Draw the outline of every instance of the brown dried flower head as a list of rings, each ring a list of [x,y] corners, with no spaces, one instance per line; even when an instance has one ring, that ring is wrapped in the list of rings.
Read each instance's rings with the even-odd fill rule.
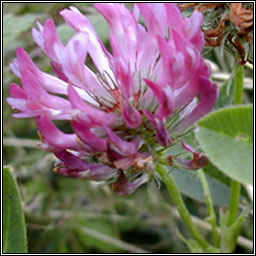
[[[223,42],[223,40],[227,40],[224,43],[228,43],[233,46],[238,54],[238,60],[240,64],[245,64],[247,61],[251,63],[253,62],[249,58],[250,51],[248,45],[253,45],[253,10],[252,6],[248,5],[246,6],[241,3],[189,3],[187,4],[179,4],[179,8],[184,11],[190,8],[204,13],[207,26],[205,26],[203,30],[205,35],[206,46],[211,47],[215,47],[220,46]]]

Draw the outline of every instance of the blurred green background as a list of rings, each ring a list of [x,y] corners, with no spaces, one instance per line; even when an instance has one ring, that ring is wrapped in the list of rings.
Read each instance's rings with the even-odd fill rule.
[[[183,253],[189,251],[179,239],[176,232],[177,229],[188,238],[188,231],[177,216],[176,210],[171,204],[171,200],[164,186],[153,182],[143,186],[130,197],[122,197],[114,195],[108,185],[82,180],[78,180],[61,177],[52,172],[55,160],[52,154],[44,152],[36,147],[38,136],[34,119],[16,119],[10,116],[14,112],[6,102],[5,98],[9,96],[9,84],[15,82],[20,84],[19,79],[10,71],[9,64],[15,56],[17,46],[23,46],[39,67],[46,72],[53,73],[49,58],[34,44],[30,29],[36,25],[37,20],[43,23],[48,17],[54,19],[64,44],[74,34],[73,30],[63,23],[62,17],[57,13],[63,8],[67,8],[71,5],[67,3],[3,3],[4,22],[3,41],[4,52],[3,59],[4,66],[3,73],[3,134],[4,138],[3,153],[4,165],[13,165],[22,196],[27,226],[29,253],[139,253],[143,252],[162,253]],[[200,183],[194,173],[187,172],[180,174],[176,172],[176,177],[180,184],[187,182],[187,187],[191,186],[191,192],[182,187],[186,204],[198,223],[205,236],[209,238],[209,229],[204,219],[207,210],[202,202],[202,193]],[[234,61],[233,56],[217,49],[206,49],[205,56],[212,62],[213,72],[213,80],[220,86],[229,78]],[[108,45],[109,33],[108,26],[101,16],[97,14],[92,4],[84,3],[72,3],[91,19],[103,41]],[[246,71],[244,103],[252,103],[252,65],[246,65]],[[227,177],[215,178],[219,172],[211,165],[206,169],[209,176],[217,179],[221,184],[222,191],[229,191],[229,181]],[[242,232],[243,236],[252,239],[252,220],[251,216],[247,219]],[[247,253],[252,251],[239,245],[235,253]],[[225,200],[216,203],[217,213],[221,205],[225,209],[227,205]],[[63,130],[70,131],[69,124],[63,121],[60,125]],[[247,200],[247,194],[243,192],[244,200]],[[215,183],[211,186],[214,190]]]

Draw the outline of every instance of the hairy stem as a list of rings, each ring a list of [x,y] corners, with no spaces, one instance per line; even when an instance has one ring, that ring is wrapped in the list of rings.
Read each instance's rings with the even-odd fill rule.
[[[217,247],[219,247],[220,243],[220,239],[219,234],[217,228],[217,218],[215,212],[211,195],[207,180],[204,173],[202,169],[201,168],[198,172],[202,185],[205,197],[209,218],[208,216],[208,221],[211,225],[212,226],[212,230],[214,245]]]
[[[240,191],[241,187],[240,183],[234,180],[232,180],[231,183],[231,195],[230,202],[229,213],[228,226],[230,226],[236,221],[238,213],[239,200],[240,196]]]
[[[160,175],[165,183],[170,194],[172,198],[173,202],[176,206],[182,219],[186,225],[192,235],[197,242],[204,248],[210,247],[210,245],[202,235],[196,226],[193,222],[189,212],[188,211],[183,201],[182,197],[176,184],[173,178],[170,174],[168,176],[168,172],[165,166],[158,164],[156,168],[156,170]]]
[[[243,100],[243,88],[244,70],[244,66],[237,64],[236,68],[235,83],[235,93],[234,104],[242,104]]]
[[[228,225],[231,226],[235,221],[237,217],[239,201],[240,196],[241,184],[238,182],[232,179],[231,184],[231,188],[230,207]],[[235,93],[234,104],[242,104],[243,100],[243,88],[244,70],[244,66],[237,64],[236,68],[235,85],[236,86]]]

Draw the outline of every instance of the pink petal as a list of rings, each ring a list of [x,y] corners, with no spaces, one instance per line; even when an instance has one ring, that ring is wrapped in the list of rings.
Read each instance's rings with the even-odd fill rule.
[[[21,87],[19,85],[15,84],[11,84],[10,87],[10,92],[14,99],[15,98],[26,99],[27,97],[25,93]]]
[[[28,111],[24,112],[12,114],[13,117],[18,118],[28,118],[35,117],[41,115],[47,115],[47,112],[44,110],[33,111],[27,110]]]
[[[129,168],[134,165],[134,164],[136,157],[137,156],[129,156],[131,157],[127,157],[119,159],[114,161],[114,165],[117,169],[121,170],[125,170]]]
[[[64,73],[62,69],[56,62],[52,61],[51,60],[51,65],[53,69],[57,75],[59,79],[63,80],[64,82],[68,82],[68,79]]]
[[[161,82],[163,83],[167,83],[173,88],[175,88],[175,78],[176,74],[173,74],[174,60],[175,56],[177,56],[175,47],[172,42],[168,42],[164,39],[166,38],[160,37],[159,36],[157,37],[160,51],[161,52],[162,62],[163,75],[161,78]]]
[[[139,73],[140,77],[146,77],[150,76],[154,69],[157,59],[159,62],[159,49],[157,41],[154,35],[147,33],[143,27],[139,25],[138,36],[138,49],[137,53],[135,70],[139,70]],[[159,76],[159,73],[156,75]],[[148,72],[151,71],[150,73]]]
[[[179,125],[176,129],[175,132],[184,130],[186,129],[197,121],[201,118],[206,114],[210,112],[215,105],[217,101],[218,95],[218,93],[216,85],[211,83],[208,79],[204,77],[199,77],[201,78],[198,78],[200,98],[200,102],[196,108],[186,117],[184,119]]]
[[[115,74],[116,80],[118,84],[119,89],[120,89],[123,96],[126,100],[128,100],[133,96],[135,91],[135,87],[132,73],[131,72],[130,65],[120,58],[118,58],[117,60],[116,58],[115,69]]]
[[[193,45],[197,47],[197,48],[200,52],[203,50],[204,44],[204,37],[201,28],[203,21],[203,15],[201,12],[195,11],[190,17],[184,20],[184,25],[187,37]]]
[[[159,120],[160,119],[155,119],[155,120],[154,124],[157,132],[157,140],[162,146],[167,147],[171,145],[172,144],[172,140],[171,136],[165,127],[164,122]]]
[[[142,117],[139,111],[127,101],[125,101],[123,105],[123,115],[126,125],[131,128],[135,129],[141,126],[142,121]]]
[[[191,81],[190,81],[181,88],[180,89],[175,91],[175,103],[176,101],[175,109],[177,109],[192,101],[197,95],[199,92],[199,85],[196,76],[192,76],[194,77],[191,77]]]
[[[149,154],[147,153],[137,153],[135,154],[127,157],[123,157],[114,161],[114,165],[117,169],[122,170],[126,170],[133,166],[136,166],[137,169],[136,163],[137,165],[138,163],[139,169],[137,170],[145,169],[146,163],[147,160],[146,160],[149,156]]]
[[[80,33],[78,34],[77,34],[70,40],[65,48],[57,47],[59,46],[55,45],[55,49],[58,62],[63,67],[63,71],[65,75],[72,83],[77,84],[84,83],[85,77],[84,72],[85,68],[84,65],[86,58],[87,53],[88,37],[86,33]]]
[[[15,109],[21,111],[27,111],[26,103],[26,99],[19,98],[15,98],[7,97],[6,99],[9,105],[11,105],[13,109]]]
[[[44,43],[44,39],[43,35],[44,27],[39,23],[41,22],[37,22],[38,30],[36,28],[32,28],[32,34],[33,38],[36,43],[41,49],[45,50]]]
[[[194,148],[190,145],[184,141],[182,141],[182,147],[186,150],[194,154],[197,153],[198,153],[195,148]]]
[[[17,54],[17,60],[19,68],[21,73],[24,71],[28,71],[32,73],[34,73],[34,75],[38,75],[39,70],[40,71],[37,66],[36,66],[28,55],[24,50],[22,47],[18,47],[16,54]]]
[[[157,140],[162,146],[166,147],[172,144],[172,140],[171,136],[165,127],[164,122],[163,120],[160,120],[152,115],[149,111],[145,110],[143,112],[147,117],[154,125],[156,130],[156,134]]]
[[[122,171],[119,171],[119,177],[117,181],[112,185],[113,191],[119,195],[129,195],[133,193],[137,188],[143,184],[148,181],[148,175],[147,173],[143,173],[141,177],[137,178],[135,181],[131,182],[129,182]]]
[[[131,12],[123,5],[115,3],[98,3],[94,5],[97,10],[101,13],[108,22],[110,26],[111,30],[110,38],[111,40],[111,45],[113,49],[114,55],[116,57],[120,57],[125,59],[129,59],[132,68],[136,58],[137,42],[137,22],[135,18]]]
[[[72,126],[77,135],[84,143],[88,144],[90,148],[94,149],[95,152],[106,152],[107,150],[107,139],[100,138],[96,135],[85,125],[84,124],[73,121],[72,124]]]
[[[55,61],[57,61],[57,58],[55,48],[56,45],[63,48],[64,47],[59,37],[53,20],[51,19],[47,19],[43,27],[38,21],[37,25],[39,30],[38,30],[34,28],[32,30],[32,34],[35,41],[39,46],[39,47],[43,49],[47,55]]]
[[[70,113],[71,108],[71,104],[67,100],[57,96],[49,94],[45,91],[37,81],[33,75],[32,73],[25,71],[22,74],[22,84],[27,97],[38,104],[43,106],[44,107],[58,110],[62,112],[69,113]]]
[[[103,96],[107,99],[112,99],[109,94],[99,83],[95,75],[88,68],[84,66],[88,45],[87,41],[88,37],[87,33],[80,33],[74,36],[69,42],[65,49],[58,37],[56,33],[56,29],[54,23],[50,20],[48,20],[45,25],[44,32],[47,53],[59,66],[63,66],[61,77],[62,80],[67,81],[67,78],[74,84],[80,87],[89,89],[94,94],[99,97],[103,97]],[[55,93],[67,94],[67,85],[62,81],[47,74],[41,72],[38,74],[38,78],[41,84],[48,90]],[[27,61],[33,62],[26,55]]]
[[[76,30],[80,32],[85,32],[88,36],[88,51],[95,65],[101,74],[102,73],[106,72],[114,79],[112,72],[109,66],[110,66],[109,59],[109,54],[102,42],[98,36],[91,22],[83,15],[82,15],[78,9],[74,7],[70,7],[70,10],[66,9],[60,12],[60,13],[68,24]]]
[[[192,80],[191,77],[195,75],[196,70],[200,67],[201,60],[199,51],[195,47],[193,48],[191,44],[184,36],[177,32],[173,30],[173,40],[169,40],[168,43],[164,38],[158,37],[158,42],[162,57],[163,57],[163,76],[161,82],[167,83],[174,89],[178,89],[184,86],[188,82]]]
[[[133,14],[136,20],[138,21],[139,19],[140,14],[140,10],[138,6],[138,4],[134,4],[133,9]]]
[[[68,168],[75,170],[81,171],[85,171],[89,169],[90,164],[78,157],[73,154],[66,151],[55,152],[56,157],[62,161],[65,165],[67,169]]]
[[[77,136],[74,134],[66,134],[64,133],[60,130],[52,123],[48,117],[44,116],[41,116],[36,118],[36,122],[39,129],[44,139],[44,143],[49,145],[51,147],[55,147],[57,152],[66,149],[78,149],[77,141],[76,140]]]
[[[24,71],[28,72],[28,71],[32,73],[33,75],[38,81],[46,90],[54,93],[67,94],[67,84],[64,82],[50,75],[39,70],[37,66],[34,64],[32,60],[22,47],[17,48],[17,60],[20,70],[21,74]]]
[[[196,151],[193,147],[186,143],[187,142],[182,141],[182,144],[183,148],[189,152],[193,153],[193,158],[192,160],[182,159],[175,159],[179,167],[180,168],[193,170],[197,170],[203,168],[208,165],[208,161],[209,162],[206,156],[202,153]]]
[[[153,33],[155,35],[160,35],[164,37],[166,33],[167,27],[167,15],[164,4],[160,3],[137,3],[136,5],[138,6],[141,13],[146,23],[149,33]]]
[[[159,104],[157,111],[154,115],[157,118],[161,120],[165,119],[166,120],[174,113],[175,100],[171,87],[160,84],[155,83],[147,79],[144,79],[144,80],[148,85],[154,93],[158,100]]]
[[[90,43],[88,41],[88,33],[82,32],[77,34],[70,40],[65,48],[61,47],[57,44],[55,47],[56,55],[58,60],[58,64],[62,67],[62,70],[64,74],[68,79],[71,83],[83,89],[92,93],[97,97],[103,98],[110,101],[115,103],[115,100],[102,84],[98,81],[97,77],[88,67],[83,64],[85,64],[87,52],[90,47]]]
[[[57,63],[58,59],[56,51],[56,45],[61,48],[65,48],[59,38],[54,21],[51,19],[49,19],[45,22],[44,27],[43,35],[44,39],[44,47],[47,54],[50,57],[55,61],[56,61]]]
[[[179,168],[181,169],[194,170],[198,170],[207,166],[209,162],[207,158],[203,153],[202,155],[198,156],[198,159],[196,160],[178,159],[174,160],[176,161]]]
[[[21,74],[20,69],[19,67],[17,58],[16,57],[10,65],[10,68],[15,75],[20,78],[21,78]]]
[[[49,116],[49,118],[56,120],[60,119],[61,120],[68,120],[70,119],[70,115],[63,113],[60,111],[52,109],[46,108],[45,107],[30,99],[15,98],[11,98],[9,96],[6,100],[12,107],[12,108],[22,112],[11,115],[18,118],[27,118],[41,116]]]
[[[75,112],[74,111],[76,117],[74,118],[76,118],[89,127],[101,126],[115,124],[117,120],[116,116],[113,114],[104,112],[93,107],[83,101],[78,94],[70,84],[68,91],[68,96],[73,109],[76,109],[81,111]]]
[[[131,142],[127,142],[122,139],[112,131],[113,130],[106,126],[104,126],[104,128],[106,132],[109,137],[109,143],[111,148],[119,154],[125,156],[129,156],[138,153],[138,151],[141,146],[144,142],[139,137],[135,137],[135,139]]]
[[[181,13],[179,9],[176,4],[170,3],[165,3],[165,6],[168,20],[168,24],[170,28],[170,30],[174,30],[180,32],[178,33],[184,34],[183,18]]]
[[[71,5],[70,9],[65,9],[61,11],[60,10],[60,14],[69,25],[74,29],[80,32],[84,32],[93,33],[96,37],[97,35],[97,34],[92,24],[76,7],[72,6]]]
[[[55,169],[56,172],[64,176],[76,178],[87,178],[92,180],[99,181],[113,177],[116,173],[116,170],[102,164],[90,164],[86,162],[80,158],[66,151],[62,151],[60,152],[55,152],[56,157],[60,159],[63,163],[59,164]]]

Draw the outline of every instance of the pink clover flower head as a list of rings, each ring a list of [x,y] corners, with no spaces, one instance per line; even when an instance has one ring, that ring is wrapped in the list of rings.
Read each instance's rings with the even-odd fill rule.
[[[89,20],[75,6],[63,10],[59,13],[76,32],[66,45],[61,42],[53,20],[49,19],[42,25],[38,23],[37,28],[33,28],[32,33],[34,40],[50,59],[53,70],[56,75],[46,73],[38,68],[23,48],[19,47],[17,51],[17,57],[11,65],[11,69],[21,80],[22,86],[11,84],[10,89],[12,97],[7,98],[8,103],[19,112],[12,115],[19,118],[35,118],[43,142],[41,148],[54,153],[59,160],[54,171],[64,176],[97,180],[116,179],[112,187],[119,194],[129,195],[139,186],[147,181],[154,168],[154,157],[151,149],[159,145],[166,147],[170,146],[174,138],[186,130],[215,106],[217,98],[217,88],[210,80],[210,70],[202,56],[204,40],[201,28],[203,17],[201,13],[195,11],[191,17],[184,19],[177,6],[171,3],[136,3],[132,12],[124,4],[114,3],[96,3],[95,7],[107,21],[110,27],[110,36],[111,52],[106,48]],[[73,134],[65,134],[54,124],[54,120],[69,120],[73,128]],[[96,72],[85,64],[89,55],[95,67]],[[184,144],[185,149],[197,156],[199,155]],[[145,26],[139,23],[142,17]]]

